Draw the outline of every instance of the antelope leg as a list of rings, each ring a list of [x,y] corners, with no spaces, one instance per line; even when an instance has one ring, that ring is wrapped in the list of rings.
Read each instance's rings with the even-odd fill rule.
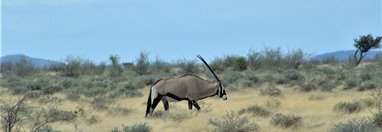
[[[162,98],[162,102],[164,106],[165,111],[168,111],[169,107],[169,102],[164,98]]]
[[[192,110],[192,101],[188,100],[188,104],[189,110]]]
[[[199,111],[200,109],[200,107],[196,101],[192,101],[192,103],[197,110]]]

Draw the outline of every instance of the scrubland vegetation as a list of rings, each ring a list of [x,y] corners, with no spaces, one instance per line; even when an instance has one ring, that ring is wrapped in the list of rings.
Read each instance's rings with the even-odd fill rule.
[[[346,62],[340,62],[333,60],[316,61],[311,59],[310,55],[300,50],[284,52],[279,49],[266,49],[262,51],[250,51],[246,56],[232,55],[212,59],[209,63],[221,79],[226,88],[229,99],[224,101],[213,98],[208,98],[200,102],[202,110],[199,112],[186,110],[186,102],[170,103],[170,112],[165,112],[159,107],[151,117],[144,118],[145,104],[148,94],[150,84],[159,79],[176,77],[185,74],[196,74],[208,80],[214,81],[213,77],[206,67],[196,60],[181,59],[173,64],[165,62],[158,58],[150,61],[148,52],[142,52],[135,62],[129,63],[120,62],[120,57],[116,55],[111,55],[108,62],[96,64],[90,60],[72,56],[67,57],[64,63],[44,68],[38,68],[23,60],[14,64],[2,62],[1,69],[0,89],[1,125],[3,131],[30,131],[35,132],[58,131],[98,131],[127,132],[167,131],[181,129],[185,131],[217,131],[221,132],[246,131],[333,131],[337,132],[358,131],[382,131],[382,58],[378,57],[372,60],[366,60],[357,66],[353,58]],[[327,122],[321,120],[326,118],[331,120]],[[311,104],[322,104],[315,106]]]

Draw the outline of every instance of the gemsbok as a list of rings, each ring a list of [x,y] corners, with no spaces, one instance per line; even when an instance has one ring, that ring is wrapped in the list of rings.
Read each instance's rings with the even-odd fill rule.
[[[224,100],[227,100],[227,97],[225,89],[220,80],[211,68],[203,58],[199,54],[197,56],[208,68],[214,76],[217,82],[212,82],[205,80],[198,76],[189,74],[184,75],[176,78],[159,80],[152,84],[147,101],[146,116],[150,113],[151,115],[155,108],[162,99],[165,111],[169,110],[169,101],[172,102],[184,100],[187,100],[189,109],[191,110],[193,105],[199,112],[200,107],[196,101],[200,100],[217,95]],[[153,97],[153,102],[151,101]]]

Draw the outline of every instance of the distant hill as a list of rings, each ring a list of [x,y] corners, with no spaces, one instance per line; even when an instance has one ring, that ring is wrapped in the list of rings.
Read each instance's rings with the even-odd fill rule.
[[[344,51],[340,51],[330,52],[322,54],[317,55],[312,58],[315,60],[321,61],[329,58],[333,58],[339,61],[347,61],[349,58],[350,55],[352,58],[355,52],[355,50],[346,50]],[[377,54],[382,55],[382,51],[371,51],[367,52],[367,55],[365,59],[373,59]]]
[[[33,64],[34,66],[39,67],[48,67],[52,65],[60,64],[60,62],[48,60],[47,59],[35,58],[31,57],[21,54],[15,54],[13,55],[8,55],[0,57],[0,63],[5,63],[9,62],[14,63],[18,62],[22,59],[24,58],[25,59]]]

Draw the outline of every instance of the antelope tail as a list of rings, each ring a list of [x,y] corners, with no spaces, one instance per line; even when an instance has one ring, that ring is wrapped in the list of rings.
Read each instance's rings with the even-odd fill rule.
[[[149,113],[150,113],[151,105],[152,101],[151,103],[152,99],[151,101],[152,90],[152,86],[150,89],[150,90],[147,102],[146,115],[145,116],[146,118]]]

